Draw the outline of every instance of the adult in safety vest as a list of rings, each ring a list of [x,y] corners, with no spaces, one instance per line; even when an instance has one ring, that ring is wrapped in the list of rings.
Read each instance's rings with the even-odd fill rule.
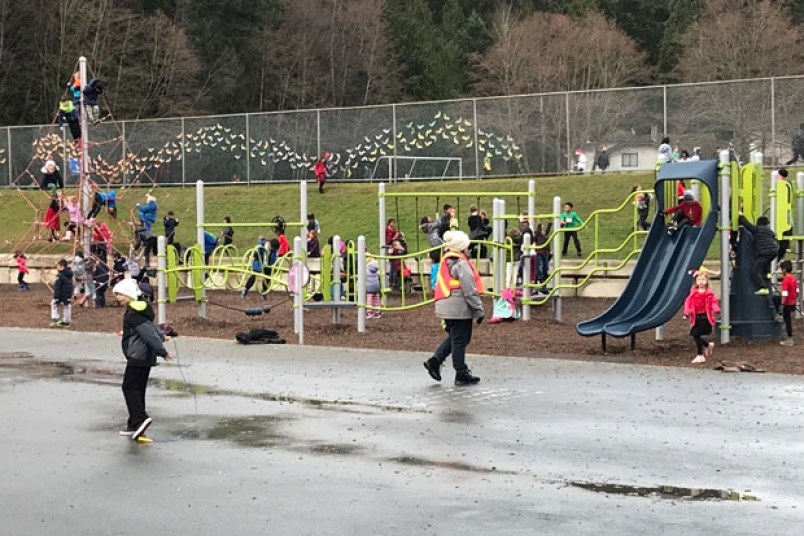
[[[434,293],[436,317],[441,318],[447,335],[430,359],[423,363],[430,376],[437,381],[441,380],[441,366],[450,354],[456,374],[455,385],[470,385],[479,383],[480,378],[472,375],[465,361],[465,354],[472,337],[473,322],[481,323],[485,315],[480,295],[484,292],[483,284],[477,270],[466,254],[470,241],[466,233],[456,230],[446,232],[443,237],[447,251],[443,256],[439,266]]]

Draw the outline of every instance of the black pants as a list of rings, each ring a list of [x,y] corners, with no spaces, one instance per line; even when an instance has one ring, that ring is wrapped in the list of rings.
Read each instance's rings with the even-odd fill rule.
[[[453,366],[456,372],[461,372],[468,369],[465,360],[466,349],[471,341],[472,335],[473,319],[445,319],[447,336],[441,343],[435,351],[434,355],[442,364],[451,353]]]
[[[562,251],[562,255],[566,255],[568,250],[570,239],[572,239],[578,256],[582,256],[581,246],[576,231],[568,231],[564,233],[564,238]]]
[[[81,130],[78,121],[72,120],[74,121],[68,121],[68,126],[73,140],[79,140],[81,137]]]
[[[771,254],[769,255],[757,255],[754,260],[752,267],[751,276],[753,281],[758,289],[766,288],[770,289],[771,284],[767,277],[770,270],[771,263],[774,259],[775,255]]]
[[[783,305],[782,312],[786,330],[786,333],[788,338],[792,337],[793,332],[792,329],[792,316],[796,309],[796,305]]]
[[[17,280],[20,287],[28,287],[28,285],[25,281],[25,276],[26,274],[22,272],[18,272]]]
[[[705,349],[709,344],[708,340],[703,337],[705,335],[710,335],[712,332],[712,327],[709,323],[708,316],[704,313],[702,314],[697,314],[695,323],[691,329],[690,334],[694,339],[696,346],[697,355],[703,355]]]
[[[157,254],[157,237],[152,236],[145,240],[144,252],[145,264],[146,269],[150,264],[150,260],[151,254]]]
[[[638,228],[644,230],[648,230],[650,226],[647,220],[648,218],[648,210],[639,210],[638,208],[637,212],[638,216],[638,220],[637,224]]]
[[[788,236],[792,236],[792,229],[788,229],[787,231],[783,232],[781,238],[778,242],[779,246],[778,253],[776,259],[777,261],[781,261],[784,257],[789,247],[790,241],[784,238],[784,237]]]
[[[146,390],[151,367],[144,367],[127,365],[123,379],[122,388],[125,400],[129,413],[129,417],[127,425],[129,429],[136,429],[149,416],[146,412],[145,405]]]
[[[96,288],[95,295],[95,308],[102,308],[106,306],[106,290],[108,286],[108,283],[99,283]]]
[[[96,218],[100,212],[101,208],[103,208],[104,204],[103,200],[100,194],[96,192],[93,198],[93,205],[90,211],[87,215],[87,219]]]
[[[245,284],[244,290],[247,292],[252,288],[256,281],[256,274],[250,275]],[[263,293],[267,293],[269,287],[269,283],[268,279],[262,278],[261,289]],[[271,276],[271,266],[262,268],[262,274],[266,276]]]

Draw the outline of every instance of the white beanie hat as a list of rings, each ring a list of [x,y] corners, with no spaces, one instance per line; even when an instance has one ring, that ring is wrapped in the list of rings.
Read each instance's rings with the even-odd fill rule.
[[[134,280],[130,279],[123,279],[114,286],[112,290],[114,294],[120,294],[128,297],[132,299],[137,299],[141,293],[139,288],[137,284]]]
[[[694,200],[695,198],[694,192],[691,190],[685,190],[683,194],[683,198],[686,200]]]
[[[59,169],[54,160],[47,160],[45,164],[41,169],[41,171],[44,175],[44,173],[48,173],[48,168],[51,164],[57,171]]]
[[[458,230],[444,232],[443,239],[448,250],[455,252],[461,252],[467,249],[470,244],[470,239],[465,232]]]

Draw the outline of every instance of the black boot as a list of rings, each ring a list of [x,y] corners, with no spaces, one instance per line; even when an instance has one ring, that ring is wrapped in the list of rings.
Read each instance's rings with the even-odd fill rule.
[[[423,364],[432,378],[437,381],[441,381],[441,376],[440,372],[441,364],[439,360],[435,357],[431,357],[431,358],[424,362]]]
[[[466,369],[462,371],[456,372],[455,385],[471,385],[476,384],[480,382],[480,378],[472,375],[470,369]]]

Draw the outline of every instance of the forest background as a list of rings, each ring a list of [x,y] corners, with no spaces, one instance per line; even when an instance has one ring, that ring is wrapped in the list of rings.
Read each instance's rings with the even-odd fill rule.
[[[50,123],[80,54],[88,57],[93,74],[107,83],[107,100],[117,119],[251,112],[515,94],[792,75],[804,73],[804,0],[453,0],[0,0],[0,100],[0,125]]]

